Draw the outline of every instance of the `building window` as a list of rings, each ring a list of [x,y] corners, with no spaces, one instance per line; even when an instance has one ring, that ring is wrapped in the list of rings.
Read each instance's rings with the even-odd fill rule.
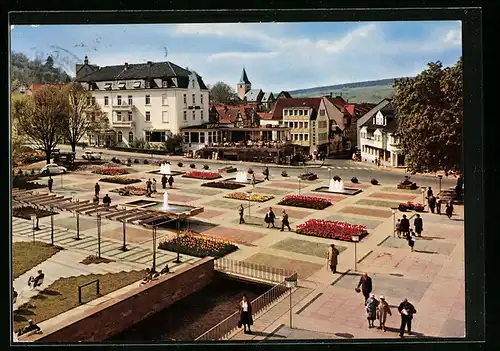
[[[304,134],[304,141],[308,141],[309,134]]]
[[[189,143],[189,132],[184,132],[184,143]]]
[[[128,97],[128,103],[129,105],[133,105],[133,98],[130,94]]]
[[[187,94],[183,94],[183,101],[186,106],[187,103]]]
[[[134,81],[133,87],[136,88],[140,88],[141,86],[141,82],[140,81],[136,81],[135,83]]]
[[[168,103],[167,98],[167,94],[163,94],[162,97],[162,105],[167,105]]]
[[[104,99],[104,104],[105,106],[109,105],[109,100],[108,96],[105,96]]]
[[[161,142],[165,142],[166,140],[166,134],[165,132],[161,132],[160,134],[160,138]]]
[[[91,101],[91,97],[89,96],[87,96],[86,101],[87,101],[87,105],[90,105]]]
[[[120,143],[124,140],[123,139],[122,133],[120,130],[117,135],[117,142]]]
[[[183,120],[186,121],[187,121],[187,111],[184,111],[183,114]]]
[[[200,138],[199,142],[202,144],[206,143],[205,142],[205,132],[200,132]]]
[[[322,109],[320,111],[320,116],[325,116],[325,111],[326,110]]]
[[[145,116],[145,120],[147,121],[150,121],[150,113],[151,112],[147,111]]]
[[[308,129],[308,122],[304,122],[304,128],[307,129]]]
[[[96,101],[96,98],[94,97],[92,97],[92,105],[95,105]]]
[[[131,143],[133,143],[134,138],[133,133],[134,132],[129,132],[128,138],[128,142]]]
[[[203,120],[204,118],[204,111],[202,111],[204,110],[200,111],[200,119]]]
[[[117,120],[117,121],[121,121],[121,113],[122,112],[118,111],[116,112]]]
[[[208,133],[208,143],[212,143],[212,133],[210,130]]]
[[[309,112],[308,110],[304,110],[304,116],[308,116]]]
[[[196,102],[195,101],[195,94],[192,94],[192,103],[194,106]]]
[[[302,141],[303,141],[303,138],[304,134],[299,134],[299,140]]]
[[[121,89],[126,89],[126,83],[124,82],[122,82],[118,84],[118,88]]]
[[[117,97],[117,105],[121,105],[121,97],[119,94]]]
[[[193,109],[192,114],[192,119],[195,120],[196,118],[195,112]]]
[[[300,129],[304,128],[304,123],[303,122],[299,122],[299,127]]]
[[[108,118],[108,112],[104,112],[104,116],[106,120],[110,120]]]
[[[149,142],[151,139],[151,133],[150,131],[146,131],[145,134],[145,141]]]
[[[162,122],[165,123],[169,123],[168,115],[168,111],[162,111]]]
[[[298,138],[298,134],[294,134],[294,140],[296,140],[297,142]]]
[[[130,110],[128,113],[128,121],[132,121],[132,113]]]
[[[294,128],[298,128],[298,123],[296,120],[294,123]]]
[[[288,116],[288,110],[284,110],[284,116]]]
[[[200,94],[200,104],[203,105],[203,94]]]
[[[303,114],[303,110],[299,110],[299,116],[302,116]]]
[[[162,82],[162,86],[163,88],[167,88],[168,86],[168,81],[167,80],[163,80]]]
[[[294,115],[297,116],[298,114],[298,110],[294,110]]]
[[[150,105],[150,95],[146,95],[145,98],[145,103],[146,105]]]

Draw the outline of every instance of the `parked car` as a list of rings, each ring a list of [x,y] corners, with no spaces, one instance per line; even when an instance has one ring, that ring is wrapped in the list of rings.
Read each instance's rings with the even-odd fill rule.
[[[86,151],[82,156],[83,159],[88,160],[100,160],[102,156],[102,152],[98,152]]]
[[[59,166],[57,164],[51,163],[53,164],[48,164],[41,168],[40,173],[45,174],[55,174],[66,173],[67,171],[67,169],[65,167]]]

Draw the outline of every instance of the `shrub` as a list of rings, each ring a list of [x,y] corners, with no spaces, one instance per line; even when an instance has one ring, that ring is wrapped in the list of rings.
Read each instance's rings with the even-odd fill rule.
[[[371,182],[372,185],[377,185],[378,184],[378,180],[377,180],[374,178],[372,178],[370,182]]]
[[[323,220],[319,219],[311,219],[302,224],[298,225],[296,228],[296,233],[320,237],[348,241],[352,241],[352,234],[358,234],[361,238],[367,235],[366,226],[356,225],[343,222]]]
[[[134,159],[134,163],[137,164],[139,163],[139,160],[138,159]]]
[[[110,192],[117,193],[121,195],[126,196],[132,195],[137,196],[145,195],[146,191],[146,187],[134,186],[130,186],[130,185],[124,187],[110,190]]]
[[[141,180],[136,178],[122,177],[105,177],[107,178],[102,178],[98,181],[105,182],[121,184],[129,184],[141,182]]]
[[[128,170],[124,168],[114,167],[109,167],[107,168],[100,168],[93,171],[92,173],[104,175],[113,176],[127,174],[130,172]]]
[[[359,182],[359,181],[356,177],[352,177],[351,180],[352,184],[353,182],[354,184]]]
[[[177,166],[178,164],[178,167],[183,167],[183,163],[182,162],[178,162]]]
[[[237,246],[227,241],[211,237],[199,235],[191,231],[185,231],[182,236],[161,242],[158,247],[161,249],[175,252],[179,252],[182,254],[203,258],[209,256],[219,258],[237,250]]]
[[[149,164],[149,161],[146,159],[144,159],[143,164]]]
[[[128,164],[131,164],[132,162],[131,158],[128,158],[127,161]]]
[[[308,208],[320,210],[332,205],[332,202],[328,199],[310,196],[296,195],[287,195],[278,203],[281,205]]]
[[[209,168],[209,166],[208,165],[204,165],[203,168],[204,170],[208,170]]]
[[[337,175],[336,175],[333,177],[334,181],[341,181],[341,177]]]
[[[405,212],[409,209],[407,205],[408,204],[402,203],[400,203],[398,207],[398,210],[404,212]]]
[[[190,164],[190,168],[194,168],[193,169],[197,166],[194,164]]]

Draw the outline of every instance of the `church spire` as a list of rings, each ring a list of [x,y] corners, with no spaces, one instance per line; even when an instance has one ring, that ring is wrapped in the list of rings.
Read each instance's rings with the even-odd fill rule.
[[[251,83],[248,78],[246,72],[244,67],[242,73],[239,84],[251,84]]]

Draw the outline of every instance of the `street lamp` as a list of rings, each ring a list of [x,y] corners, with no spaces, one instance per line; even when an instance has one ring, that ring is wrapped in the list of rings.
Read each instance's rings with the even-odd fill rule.
[[[53,206],[50,206],[51,216],[51,245],[54,245],[54,217]]]
[[[298,178],[298,187],[299,185],[298,190],[298,195],[300,195],[301,185],[301,178],[300,176],[296,177]]]
[[[248,199],[248,215],[250,219],[250,215],[251,199],[252,191],[247,191]]]
[[[442,180],[443,176],[444,175],[439,174],[441,175],[438,175],[439,179],[439,193],[441,193]]]
[[[296,274],[292,275],[292,276],[285,278],[285,284],[286,286],[289,290],[289,305],[290,303],[289,310],[289,319],[290,329],[292,329],[292,289],[297,286],[297,279]]]
[[[31,217],[32,223],[32,231],[33,243],[35,243],[35,222],[36,216],[34,215],[29,216]]]
[[[393,219],[393,231],[395,237],[396,233],[395,235],[396,230],[395,219],[396,210],[393,209],[392,211]]]
[[[425,204],[425,188],[422,187],[421,191],[422,193],[422,204]]]
[[[79,220],[79,199],[77,199],[77,203],[76,216],[76,236],[75,240],[80,240],[79,233],[80,229]]]
[[[124,219],[122,224],[123,234],[123,245],[121,249],[123,251],[127,251],[126,242],[126,219]]]
[[[96,217],[97,225],[98,243],[98,257],[101,258],[101,214],[99,213],[98,212]]]
[[[153,273],[156,272],[156,226],[154,223],[152,234],[153,238],[152,243],[153,241],[153,254],[152,271]]]
[[[353,234],[351,237],[351,239],[354,243],[354,271],[357,272],[357,242],[359,242],[360,238],[359,234]]]
[[[330,167],[328,168],[329,176],[328,180],[330,181],[331,177],[331,168]]]

